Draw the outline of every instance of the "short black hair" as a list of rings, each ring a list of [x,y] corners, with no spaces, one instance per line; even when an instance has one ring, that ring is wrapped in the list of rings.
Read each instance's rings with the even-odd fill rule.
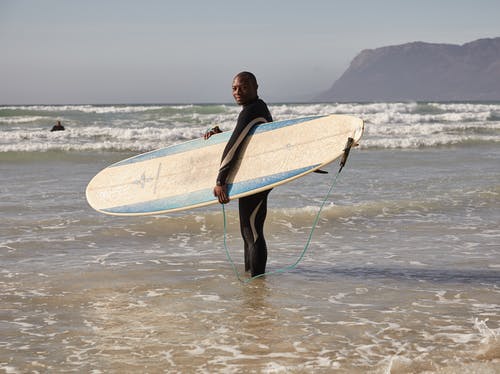
[[[239,73],[234,77],[240,77],[246,80],[247,80],[257,87],[258,86],[256,77],[255,76],[253,73],[246,71],[244,71]]]

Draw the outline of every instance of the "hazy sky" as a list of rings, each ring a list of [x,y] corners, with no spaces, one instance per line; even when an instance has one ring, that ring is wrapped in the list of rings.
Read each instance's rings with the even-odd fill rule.
[[[329,88],[361,50],[415,41],[462,44],[480,38],[500,36],[500,0],[494,0],[300,0],[257,0],[247,1],[227,0],[131,1],[81,0],[0,0],[0,104],[53,103],[141,103],[232,102],[230,89],[232,78],[238,71],[249,70],[256,74],[260,84],[260,96],[269,101],[287,101],[306,100]]]

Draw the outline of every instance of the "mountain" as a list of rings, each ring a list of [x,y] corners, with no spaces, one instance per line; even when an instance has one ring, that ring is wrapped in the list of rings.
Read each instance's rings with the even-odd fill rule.
[[[496,38],[482,39],[461,45],[415,42],[366,50],[359,53],[352,61],[349,67],[330,89],[317,97],[317,101],[465,101],[469,100],[476,101],[500,100],[500,37]]]

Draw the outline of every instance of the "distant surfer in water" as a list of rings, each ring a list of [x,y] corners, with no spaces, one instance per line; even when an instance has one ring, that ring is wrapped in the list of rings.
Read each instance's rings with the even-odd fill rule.
[[[241,151],[241,146],[249,132],[255,125],[274,121],[265,102],[258,97],[258,85],[255,75],[249,72],[241,72],[234,77],[232,84],[232,94],[237,104],[242,106],[235,128],[223,152],[221,163],[214,190],[214,194],[222,204],[229,203],[226,181]],[[250,271],[252,276],[256,276],[265,273],[267,258],[267,248],[263,231],[267,210],[267,199],[270,189],[250,196],[239,198],[239,208],[240,228],[244,243],[245,271]],[[216,127],[206,133],[204,137],[208,139],[213,134],[221,132],[220,128]]]
[[[63,131],[65,130],[64,125],[63,127],[60,121],[57,121],[57,124],[53,126],[51,130],[50,130],[51,132],[56,131]]]

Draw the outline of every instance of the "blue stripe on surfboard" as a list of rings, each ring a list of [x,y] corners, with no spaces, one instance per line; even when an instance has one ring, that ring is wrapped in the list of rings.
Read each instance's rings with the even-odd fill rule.
[[[180,195],[172,197],[154,200],[146,202],[126,205],[103,209],[104,212],[120,214],[151,213],[176,209],[215,201],[213,194],[213,188],[196,191],[186,195]],[[256,190],[263,187],[271,185],[280,181],[287,180],[315,168],[320,165],[317,164],[289,171],[232,184],[228,184],[228,191],[231,197],[249,191]]]
[[[313,120],[320,118],[325,117],[324,115],[322,116],[312,116],[292,119],[280,121],[264,123],[254,127],[250,130],[249,134],[256,134],[265,132],[297,124]]]
[[[108,167],[113,167],[136,163],[170,155],[181,153],[200,148],[221,143],[228,141],[232,133],[228,131],[213,136],[207,140],[201,138],[169,146],[161,149],[138,155],[128,159],[120,161]],[[309,116],[311,117],[306,117],[266,123],[253,127],[249,133],[250,135],[257,134],[308,121],[320,118],[325,116]]]

